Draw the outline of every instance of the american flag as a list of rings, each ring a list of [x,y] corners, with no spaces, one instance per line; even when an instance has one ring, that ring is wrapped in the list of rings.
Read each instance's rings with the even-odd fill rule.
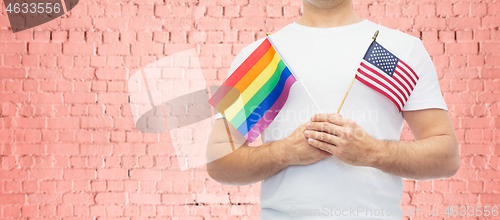
[[[408,65],[375,41],[373,41],[360,64],[360,66],[356,75],[356,79],[373,89],[384,95],[394,103],[400,112],[405,105],[419,78],[415,72]]]

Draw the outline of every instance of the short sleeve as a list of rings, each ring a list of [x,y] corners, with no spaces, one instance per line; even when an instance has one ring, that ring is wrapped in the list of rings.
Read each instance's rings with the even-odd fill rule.
[[[416,39],[412,49],[405,61],[415,72],[419,78],[415,87],[404,107],[402,111],[408,111],[426,109],[435,108],[447,110],[447,106],[442,96],[437,75],[436,70],[428,53],[420,40]]]
[[[237,67],[241,65],[252,52],[253,51],[260,45],[265,38],[263,38],[243,48],[233,61],[230,67],[227,78],[226,79],[237,69]],[[224,117],[219,113],[218,112],[215,116],[215,119],[219,119]]]

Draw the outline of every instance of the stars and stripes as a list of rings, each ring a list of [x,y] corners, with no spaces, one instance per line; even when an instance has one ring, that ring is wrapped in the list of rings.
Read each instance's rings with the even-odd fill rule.
[[[363,59],[356,75],[356,79],[385,96],[393,102],[400,112],[402,110],[416,85],[419,78],[412,68],[389,51],[375,41],[370,46]]]

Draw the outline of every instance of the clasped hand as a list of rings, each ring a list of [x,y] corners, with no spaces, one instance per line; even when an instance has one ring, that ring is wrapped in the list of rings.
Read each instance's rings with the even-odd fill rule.
[[[338,114],[317,114],[312,116],[310,122],[306,123],[304,135],[310,145],[336,156],[340,160],[351,165],[362,166],[374,166],[377,162],[380,156],[384,142],[376,139],[367,134],[364,129],[353,121],[345,118]]]

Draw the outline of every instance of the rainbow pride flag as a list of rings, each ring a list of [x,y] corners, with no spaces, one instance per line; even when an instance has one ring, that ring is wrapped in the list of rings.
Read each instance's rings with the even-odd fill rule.
[[[285,104],[291,87],[297,80],[285,64],[272,45],[267,37],[260,45],[228,78],[209,100],[210,104],[226,118],[249,142],[253,142],[274,119]]]

